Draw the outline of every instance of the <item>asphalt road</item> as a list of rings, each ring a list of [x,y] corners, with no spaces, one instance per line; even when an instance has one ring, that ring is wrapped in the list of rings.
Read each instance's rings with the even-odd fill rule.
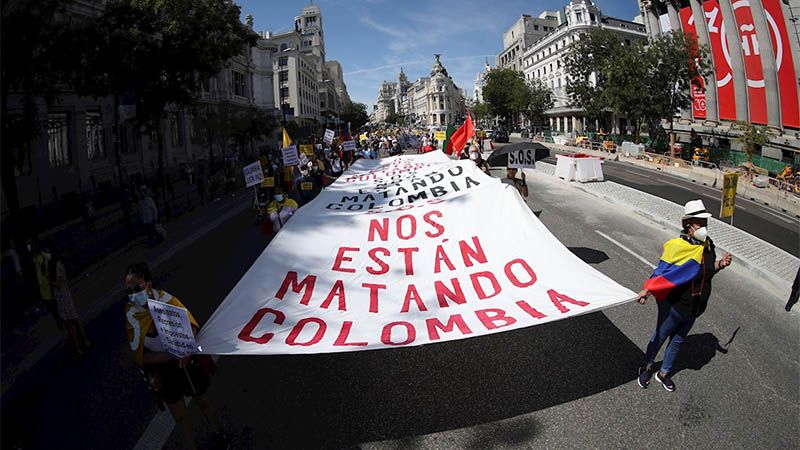
[[[675,379],[679,390],[671,395],[656,385],[641,391],[633,378],[655,320],[655,305],[628,304],[602,312],[521,330],[421,347],[329,355],[221,357],[210,391],[236,448],[559,448],[679,446],[702,448],[796,448],[800,398],[800,331],[797,311],[788,314],[782,311],[785,293],[773,293],[770,287],[735,265],[716,277],[711,305],[692,331]],[[87,325],[96,347],[82,364],[72,363],[58,348],[48,355],[52,362],[17,385],[12,396],[4,396],[2,413],[3,447],[21,441],[24,448],[131,448],[157,412],[132,362],[123,332],[122,300]],[[651,269],[610,239],[624,245],[646,261],[656,261],[669,232],[544,175],[530,175],[531,207],[568,249],[630,289],[638,289]],[[268,243],[252,223],[252,214],[245,211],[178,253],[156,272],[158,286],[179,297],[203,323]],[[199,442],[208,444],[209,435],[196,407],[192,407]],[[180,448],[180,435],[174,431],[165,448]]]
[[[701,184],[694,183],[678,177],[643,168],[624,162],[606,161],[603,166],[603,172],[605,179],[681,204],[697,198],[702,199],[707,209],[716,215],[720,209],[721,191]],[[734,226],[762,239],[791,254],[800,257],[800,222],[797,218],[750,200],[738,197],[734,222]],[[544,161],[553,164],[557,162],[552,156]]]

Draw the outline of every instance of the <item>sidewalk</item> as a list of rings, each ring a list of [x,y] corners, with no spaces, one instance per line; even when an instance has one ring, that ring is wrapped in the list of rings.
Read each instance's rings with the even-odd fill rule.
[[[167,240],[152,247],[146,247],[143,237],[138,237],[119,250],[109,253],[106,257],[92,265],[70,281],[70,285],[76,308],[85,325],[100,313],[116,304],[124,298],[122,279],[126,267],[134,261],[145,261],[155,269],[185,247],[193,243],[221,224],[251,207],[252,199],[249,190],[238,190],[235,197],[223,196],[220,200],[207,203],[164,223],[168,235]],[[4,396],[19,378],[24,375],[46,355],[66,339],[66,333],[58,330],[50,314],[37,318],[29,328],[20,330],[16,329],[5,337],[2,347],[0,376],[2,380],[2,390],[0,396]],[[64,358],[68,357],[70,350],[68,344],[64,348]]]
[[[710,234],[719,248],[731,253],[736,260],[773,283],[780,292],[788,293],[800,263],[800,259],[750,234],[712,217],[708,224]],[[653,221],[669,229],[679,230],[683,210],[683,206],[641,191],[609,181],[588,183],[570,182],[571,185],[597,197],[624,207]],[[535,171],[527,170],[529,176],[537,173],[554,176],[556,166],[539,161]]]

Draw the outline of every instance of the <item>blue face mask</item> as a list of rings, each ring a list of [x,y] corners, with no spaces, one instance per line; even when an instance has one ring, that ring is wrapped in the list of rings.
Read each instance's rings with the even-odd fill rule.
[[[130,302],[138,306],[144,306],[147,304],[148,296],[146,289],[141,291],[134,294],[130,294],[129,297]]]

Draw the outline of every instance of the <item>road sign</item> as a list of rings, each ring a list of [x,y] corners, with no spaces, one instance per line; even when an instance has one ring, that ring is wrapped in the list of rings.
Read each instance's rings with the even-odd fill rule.
[[[172,355],[179,357],[184,357],[198,352],[199,348],[196,342],[187,310],[182,308],[150,299],[148,305],[161,342],[165,350]]]
[[[325,143],[329,145],[331,144],[334,138],[335,134],[334,130],[326,129],[324,134],[323,141]]]
[[[299,164],[299,160],[297,152],[296,146],[292,145],[281,149],[282,152],[283,164],[285,167],[297,165]]]
[[[729,173],[725,173],[723,177],[722,202],[721,207],[720,218],[730,217],[732,219],[735,209],[735,200],[738,181],[738,173],[733,172]]]
[[[527,148],[509,152],[508,157],[508,168],[524,168],[535,169],[535,148]]]
[[[243,171],[245,180],[247,188],[257,185],[261,183],[263,179],[263,173],[260,160],[243,167]]]

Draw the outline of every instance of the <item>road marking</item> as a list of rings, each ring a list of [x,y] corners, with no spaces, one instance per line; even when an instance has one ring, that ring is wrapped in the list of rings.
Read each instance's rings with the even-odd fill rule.
[[[599,230],[595,230],[596,233],[613,243],[649,267],[655,269],[656,266],[643,257],[639,255],[627,247]]]

